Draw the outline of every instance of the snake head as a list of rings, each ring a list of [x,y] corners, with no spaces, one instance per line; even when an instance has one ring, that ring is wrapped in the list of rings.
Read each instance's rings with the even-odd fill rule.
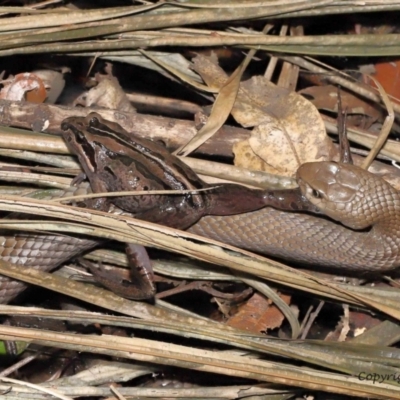
[[[297,172],[297,181],[304,196],[327,216],[353,229],[363,229],[370,226],[387,215],[386,207],[393,207],[394,200],[396,191],[389,184],[379,177],[365,170],[353,165],[330,162],[312,162],[301,165]]]

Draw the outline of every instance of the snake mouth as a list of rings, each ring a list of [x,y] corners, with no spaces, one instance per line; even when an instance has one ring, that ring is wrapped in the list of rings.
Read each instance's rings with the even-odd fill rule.
[[[314,206],[312,207],[314,208],[310,209],[313,213],[320,214],[325,214],[320,206],[322,202],[323,197],[320,191],[319,191],[315,189],[309,184],[304,180],[302,178],[298,178],[297,181],[298,184],[302,194],[307,201]]]

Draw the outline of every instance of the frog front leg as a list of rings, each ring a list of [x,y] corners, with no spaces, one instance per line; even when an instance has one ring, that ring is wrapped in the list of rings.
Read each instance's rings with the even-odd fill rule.
[[[95,198],[90,198],[82,200],[79,200],[79,202],[73,202],[73,205],[77,206],[101,211],[108,212],[110,205],[110,201],[105,197],[97,197]],[[107,188],[101,182],[97,182],[89,181],[91,189],[93,193],[102,193],[107,192]],[[83,182],[87,180],[87,176],[84,172],[80,172],[71,182],[71,186],[79,186]]]
[[[92,273],[94,279],[99,283],[121,297],[134,300],[150,300],[154,298],[156,290],[154,284],[154,277],[152,265],[146,250],[143,246],[131,244],[126,244],[126,251],[130,268],[130,281],[104,269],[101,264],[97,267],[85,259],[81,259],[80,263]]]

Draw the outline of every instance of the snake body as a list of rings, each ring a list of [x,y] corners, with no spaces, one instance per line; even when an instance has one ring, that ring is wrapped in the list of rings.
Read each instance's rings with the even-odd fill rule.
[[[400,265],[400,193],[381,178],[353,165],[324,162],[303,164],[298,170],[297,179],[303,194],[324,213],[333,220],[321,218],[313,215],[282,211],[267,207],[253,212],[229,216],[206,216],[187,230],[193,233],[252,251],[281,258],[324,267],[333,267],[344,272],[351,270],[381,272],[393,269]],[[19,234],[12,236],[9,232],[7,236],[0,237],[0,259],[24,266],[35,267],[45,271],[51,270],[77,254],[92,247],[97,243],[92,240],[81,239],[65,236]],[[8,302],[26,287],[22,283],[0,276],[0,303]]]
[[[400,266],[400,194],[388,183],[379,177],[353,165],[323,162],[302,164],[297,173],[297,180],[304,195],[327,216],[342,223],[305,214],[284,212],[270,208],[249,213],[225,217],[204,217],[188,231],[249,250],[303,263],[335,268],[342,271],[379,272],[387,271]]]

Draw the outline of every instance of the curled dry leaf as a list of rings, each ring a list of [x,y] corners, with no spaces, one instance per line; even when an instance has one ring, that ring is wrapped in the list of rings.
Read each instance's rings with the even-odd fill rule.
[[[14,77],[8,79],[1,82],[4,85],[0,92],[0,98],[2,99],[14,101],[26,101],[36,103],[43,103],[47,96],[46,88],[42,80],[35,74],[26,72],[18,74]]]
[[[132,113],[136,112],[128,99],[124,91],[115,77],[97,74],[96,77],[98,84],[87,92],[79,96],[74,102],[74,106],[79,105],[86,107],[92,107],[94,106],[111,109],[115,109],[123,112]]]
[[[286,176],[294,176],[298,168],[302,163],[310,161],[322,161],[330,159],[333,152],[333,145],[326,133],[323,121],[314,105],[297,93],[276,86],[262,77],[255,77],[241,84],[240,96],[236,102],[232,113],[238,122],[246,126],[255,126],[249,139],[235,145],[233,149],[235,156],[235,165],[251,169],[261,170]]]
[[[47,97],[45,102],[49,104],[54,104],[57,100],[64,88],[65,84],[63,73],[56,71],[48,69],[42,70],[36,70],[32,72],[40,78],[43,82],[47,92]]]

